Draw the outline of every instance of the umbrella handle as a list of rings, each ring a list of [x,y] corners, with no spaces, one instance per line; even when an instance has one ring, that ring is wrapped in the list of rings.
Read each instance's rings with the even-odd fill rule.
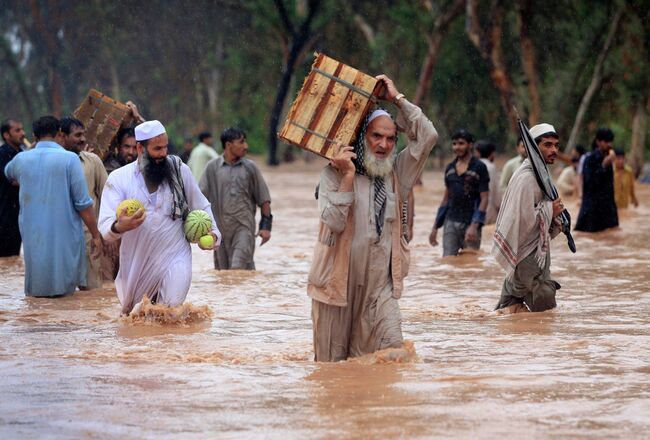
[[[568,246],[572,253],[576,253],[577,248],[576,247],[575,242],[572,236],[571,231],[571,224],[570,215],[566,209],[561,213],[562,231],[567,238],[567,242]]]

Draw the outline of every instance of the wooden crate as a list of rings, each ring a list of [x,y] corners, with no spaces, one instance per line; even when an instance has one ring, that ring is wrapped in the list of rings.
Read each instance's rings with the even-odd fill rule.
[[[88,144],[97,155],[104,159],[108,153],[114,138],[122,123],[130,110],[126,105],[92,88],[86,97],[74,112],[74,117],[80,120],[86,126],[86,136]]]
[[[345,145],[352,145],[367,113],[381,91],[382,83],[373,77],[322,54],[317,53],[311,70],[304,82],[301,90],[292,105],[283,127],[278,135],[280,140],[318,154],[330,160],[332,154],[332,144],[337,141]]]

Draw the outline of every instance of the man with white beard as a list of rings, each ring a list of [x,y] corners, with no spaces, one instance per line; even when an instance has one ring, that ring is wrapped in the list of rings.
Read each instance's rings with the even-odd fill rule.
[[[339,145],[330,164],[322,171],[319,189],[320,228],[308,281],[308,294],[312,299],[312,315],[315,361],[338,361],[388,348],[402,347],[401,318],[398,301],[403,289],[403,279],[407,275],[410,257],[406,239],[407,225],[405,201],[438,137],[434,126],[418,107],[407,101],[387,76],[381,75],[376,78],[384,83],[386,91],[382,98],[395,104],[399,110],[396,123],[385,110],[379,109],[372,111],[365,120],[354,147]],[[408,136],[406,148],[396,155],[397,128]]]

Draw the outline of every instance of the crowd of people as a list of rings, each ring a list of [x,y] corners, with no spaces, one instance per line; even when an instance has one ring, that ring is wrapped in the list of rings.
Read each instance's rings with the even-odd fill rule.
[[[10,118],[1,124],[0,173],[0,256],[17,256],[23,248],[26,296],[65,296],[78,290],[102,288],[104,281],[114,281],[123,314],[134,313],[145,296],[156,303],[173,307],[184,302],[191,284],[192,252],[183,224],[190,211],[201,210],[211,219],[212,245],[198,244],[203,249],[213,252],[215,269],[255,270],[254,257],[257,236],[262,246],[270,240],[273,219],[270,193],[260,169],[249,159],[246,133],[235,126],[221,132],[222,155],[217,152],[211,132],[200,132],[196,147],[188,137],[179,157],[169,153],[169,139],[165,126],[158,120],[145,121],[133,106],[131,120],[117,131],[111,153],[103,158],[88,150],[85,123],[73,117],[42,116],[31,124],[36,146],[28,148],[22,123]],[[398,108],[396,118],[380,106],[367,114],[353,145],[335,145],[333,158],[321,173],[317,194],[320,215],[319,228],[306,289],[311,300],[315,361],[336,361],[403,344],[399,303],[410,261],[408,242],[412,239],[412,192],[439,137],[435,127],[419,107],[409,102],[388,77],[379,75],[385,90],[380,98]],[[442,254],[446,257],[480,249],[484,225],[495,224],[492,254],[506,274],[497,308],[532,312],[553,309],[559,283],[550,277],[550,242],[560,231],[559,215],[564,209],[563,199],[549,200],[541,190],[521,139],[517,145],[517,155],[505,163],[500,175],[495,162],[496,145],[488,140],[478,140],[466,129],[459,129],[450,137],[454,158],[444,169],[444,193],[428,240],[432,246],[438,245],[438,230],[442,228]],[[597,130],[591,153],[578,145],[570,155],[561,153],[559,136],[552,124],[542,123],[531,127],[530,133],[546,164],[553,165],[558,158],[568,164],[556,181],[561,197],[579,197],[580,207],[575,230],[594,232],[618,226],[617,210],[639,205],[634,192],[634,175],[626,165],[623,149],[613,149],[614,132],[606,128]],[[119,204],[133,198],[142,204],[133,212]],[[397,131],[405,133],[406,147],[397,154]],[[254,222],[258,207],[261,221]]]

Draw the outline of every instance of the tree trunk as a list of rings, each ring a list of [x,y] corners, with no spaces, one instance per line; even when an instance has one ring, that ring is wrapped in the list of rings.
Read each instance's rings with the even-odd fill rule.
[[[427,104],[427,94],[431,85],[434,69],[437,62],[443,37],[451,23],[463,10],[465,0],[454,0],[453,4],[445,11],[438,16],[434,22],[434,26],[431,34],[426,37],[428,45],[427,52],[421,68],[417,88],[412,102],[422,108]]]
[[[34,113],[31,97],[28,91],[25,77],[17,59],[16,58],[9,44],[4,36],[0,36],[0,47],[5,54],[4,58],[7,64],[14,73],[19,92],[22,97],[22,101],[24,105],[30,120],[35,120]]]
[[[579,133],[582,127],[583,120],[593,97],[600,87],[602,80],[604,62],[610,50],[623,13],[624,7],[620,6],[612,20],[608,34],[603,47],[597,59],[592,76],[591,82],[586,91],[579,106],[569,138],[565,148],[565,153],[570,153],[576,145]]]
[[[523,69],[526,76],[530,107],[528,110],[528,121],[531,126],[539,123],[541,115],[541,108],[538,87],[539,80],[538,78],[534,45],[530,36],[530,32],[532,19],[532,4],[531,0],[519,0],[517,4],[517,9],[521,52],[521,56]]]
[[[289,35],[290,47],[288,56],[282,71],[282,76],[278,85],[276,96],[270,117],[269,130],[268,134],[269,138],[269,150],[268,165],[278,165],[279,163],[277,156],[278,145],[277,132],[280,119],[297,61],[300,55],[310,38],[312,32],[311,25],[314,17],[320,5],[321,0],[312,0],[308,1],[308,11],[307,16],[302,22],[298,30],[296,30],[290,20],[284,4],[282,0],[274,0],[285,30]]]
[[[219,104],[223,72],[224,46],[223,35],[219,32],[217,39],[215,50],[216,65],[213,66],[210,72],[209,80],[207,85],[208,101],[210,120],[209,124],[212,130],[216,132],[221,123],[220,119]]]
[[[508,74],[503,55],[501,44],[501,38],[503,31],[503,24],[504,10],[502,0],[493,0],[490,10],[490,26],[486,30],[482,30],[478,17],[478,0],[467,0],[466,7],[467,20],[466,25],[466,31],[470,40],[478,50],[482,57],[487,61],[490,77],[499,94],[501,104],[508,119],[508,124],[513,135],[517,132],[516,116],[514,112],[515,96],[513,84]]]
[[[636,177],[639,177],[643,167],[647,128],[647,114],[650,110],[650,83],[646,86],[645,99],[638,101],[632,123],[631,147],[630,158],[630,163]]]

